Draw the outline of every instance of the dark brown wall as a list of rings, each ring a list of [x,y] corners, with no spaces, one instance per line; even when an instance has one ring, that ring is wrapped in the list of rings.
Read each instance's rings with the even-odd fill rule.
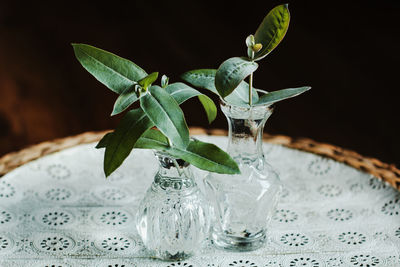
[[[232,56],[240,56],[246,53],[244,40],[248,34],[254,32],[264,15],[280,1],[249,1],[231,2],[228,6],[226,1],[161,1],[157,2],[145,1],[96,1],[91,2],[77,1],[37,1],[29,3],[14,3],[17,1],[1,1],[0,6],[0,155],[40,141],[71,135],[90,130],[100,130],[114,127],[121,117],[108,118],[116,96],[90,76],[75,60],[70,43],[77,42],[88,43],[130,59],[149,72],[158,71],[176,81],[182,72],[196,68],[217,67],[225,59]],[[399,132],[396,127],[399,122],[398,99],[396,95],[398,88],[399,61],[398,14],[400,10],[398,1],[383,0],[374,2],[362,1],[292,1],[289,6],[292,13],[291,25],[285,40],[267,59],[263,60],[259,69],[255,74],[255,87],[270,90],[306,85],[314,86],[311,91],[300,97],[279,104],[267,127],[267,132],[307,137],[356,150],[364,155],[377,157],[391,163],[400,163],[400,149]],[[190,125],[207,127],[207,123],[199,105],[194,101],[184,106]],[[226,128],[225,119],[221,114],[211,127]]]

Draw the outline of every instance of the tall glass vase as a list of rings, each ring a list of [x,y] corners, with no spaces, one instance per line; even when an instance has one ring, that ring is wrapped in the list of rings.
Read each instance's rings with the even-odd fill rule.
[[[203,241],[208,236],[209,224],[208,204],[195,181],[189,163],[172,157],[167,154],[156,152],[155,154],[159,163],[159,168],[152,184],[139,206],[137,214],[137,229],[145,246],[153,257],[159,258],[165,260],[181,260],[190,256],[200,249]]]
[[[238,164],[241,171],[240,175],[226,175],[209,173],[205,179],[205,187],[212,209],[212,238],[215,245],[228,250],[243,251],[255,250],[263,245],[267,236],[268,225],[275,211],[282,187],[279,177],[272,167],[266,162],[263,151],[263,130],[265,123],[272,113],[272,107],[261,105],[250,107],[243,107],[231,105],[221,100],[221,109],[227,118],[229,126],[229,141],[227,150],[230,155]]]

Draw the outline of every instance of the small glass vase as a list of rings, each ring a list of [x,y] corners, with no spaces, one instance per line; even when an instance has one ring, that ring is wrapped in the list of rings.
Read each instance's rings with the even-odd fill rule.
[[[272,113],[272,107],[265,105],[260,105],[249,107],[243,107],[231,105],[221,99],[221,109],[227,118],[229,126],[229,138],[227,151],[238,164],[241,171],[240,175],[228,175],[209,173],[204,180],[206,193],[212,208],[212,228],[211,233],[214,244],[218,247],[229,250],[238,251],[250,251],[261,247],[265,242],[269,223],[274,214],[275,210],[282,188],[277,172],[266,162],[263,151],[263,130],[265,123]]]
[[[152,256],[164,260],[181,260],[189,257],[199,250],[203,242],[209,233],[209,222],[208,205],[206,200],[195,181],[193,175],[190,164],[180,159],[173,158],[167,154],[155,152],[159,165],[158,171],[151,186],[148,190],[138,209],[136,226],[139,234],[145,246]]]

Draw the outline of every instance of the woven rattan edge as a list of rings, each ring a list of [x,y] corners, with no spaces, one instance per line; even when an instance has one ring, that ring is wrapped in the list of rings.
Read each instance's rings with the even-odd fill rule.
[[[282,135],[274,135],[264,134],[264,140],[271,143],[282,145],[287,147],[309,152],[332,159],[336,161],[344,163],[359,170],[369,173],[378,178],[388,183],[399,191],[400,189],[400,170],[395,165],[384,163],[374,158],[364,157],[353,151],[345,149],[332,145],[324,143],[320,143],[307,138],[293,138]],[[0,158],[0,177],[12,170],[26,163],[52,153],[81,144],[89,143],[98,141],[107,131],[102,131],[98,132],[87,132],[77,135],[44,142],[28,147],[17,152],[7,154]],[[227,135],[227,131],[219,129],[208,129],[191,127],[190,131],[192,135],[199,135],[203,134],[208,135],[223,136]]]
[[[393,164],[384,163],[377,159],[363,156],[353,151],[329,144],[317,142],[308,138],[292,138],[288,136],[280,135],[274,135],[264,134],[263,139],[267,142],[282,145],[291,148],[312,153],[338,161],[362,171],[372,174],[373,176],[382,180],[388,183],[393,187],[400,191],[400,170]],[[195,128],[190,130],[192,134],[203,134],[219,136],[227,136],[227,130],[217,129],[211,129],[207,130],[200,128]]]
[[[4,175],[10,171],[22,165],[31,161],[47,155],[53,153],[81,144],[95,142],[101,139],[102,136],[109,131],[101,131],[97,132],[87,132],[73,136],[62,138],[55,139],[51,141],[47,141],[34,145],[30,146],[26,148],[16,152],[12,152],[5,155],[0,158],[0,177]]]

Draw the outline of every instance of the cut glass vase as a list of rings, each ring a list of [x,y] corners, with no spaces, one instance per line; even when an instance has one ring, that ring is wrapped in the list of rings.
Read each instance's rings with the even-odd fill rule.
[[[188,163],[180,159],[176,159],[166,154],[156,152],[155,154],[159,163],[159,168],[156,174],[153,182],[140,204],[137,214],[137,221],[136,226],[144,245],[152,256],[164,260],[182,260],[192,255],[199,250],[203,242],[209,233],[209,210],[207,202],[200,190],[194,179],[191,167]]]

